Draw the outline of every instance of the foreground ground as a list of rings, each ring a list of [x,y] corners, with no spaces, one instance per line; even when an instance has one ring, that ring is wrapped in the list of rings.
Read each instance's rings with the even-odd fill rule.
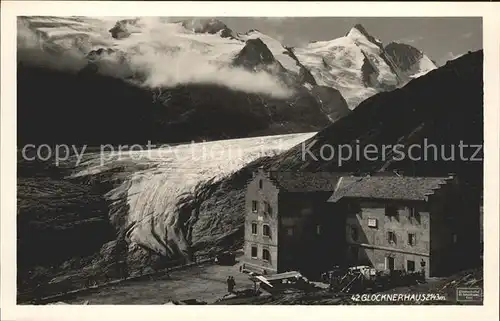
[[[65,303],[98,305],[103,304],[166,304],[173,301],[195,300],[199,303],[239,305],[244,304],[265,304],[294,305],[298,304],[309,305],[314,304],[327,305],[350,304],[465,304],[456,300],[456,287],[483,287],[482,269],[471,270],[462,272],[448,278],[440,278],[430,279],[427,283],[406,287],[395,288],[382,293],[387,294],[429,294],[438,295],[440,299],[430,302],[407,301],[395,302],[382,301],[376,302],[372,301],[356,302],[351,295],[335,295],[325,290],[320,289],[311,293],[291,293],[273,296],[263,295],[259,297],[222,299],[228,295],[226,283],[227,276],[232,276],[236,279],[236,291],[252,288],[253,284],[246,274],[240,273],[238,265],[232,266],[205,265],[172,272],[167,276],[146,281],[128,281],[115,285],[95,290],[91,293],[81,294],[72,299],[64,300]],[[467,302],[467,304],[482,304],[482,301]]]
[[[124,282],[118,285],[100,289],[93,293],[80,296],[65,302],[75,304],[80,304],[86,301],[90,304],[164,304],[170,301],[179,301],[195,299],[201,301],[212,303],[227,294],[227,289],[226,280],[228,276],[234,276],[236,283],[236,290],[244,288],[248,288],[252,287],[252,283],[246,274],[240,273],[237,266],[230,266],[208,265],[206,266],[194,267],[184,270],[172,272],[167,276],[155,280],[136,282]]]

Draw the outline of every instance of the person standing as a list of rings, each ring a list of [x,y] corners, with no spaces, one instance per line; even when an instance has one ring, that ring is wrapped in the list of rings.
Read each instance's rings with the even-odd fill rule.
[[[421,278],[424,283],[425,281],[425,269],[426,263],[422,258],[420,263],[421,269]]]
[[[232,291],[234,292],[234,287],[235,289],[236,284],[235,280],[233,276],[231,276]]]
[[[235,281],[233,277],[231,276],[230,275],[227,279],[228,292],[230,293],[234,293]]]

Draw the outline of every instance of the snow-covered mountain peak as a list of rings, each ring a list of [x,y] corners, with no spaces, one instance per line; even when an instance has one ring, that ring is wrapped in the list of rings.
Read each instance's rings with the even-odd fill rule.
[[[180,20],[150,17],[134,18],[42,17],[22,17],[29,29],[42,36],[43,47],[64,48],[58,52],[73,51],[90,60],[105,59],[111,63],[114,58],[131,65],[131,69],[148,74],[150,83],[157,85],[174,85],[188,82],[221,83],[225,86],[232,86],[235,78],[241,79],[241,67],[255,71],[263,71],[257,76],[266,78],[266,89],[273,82],[294,87],[307,84],[331,87],[340,91],[352,110],[363,100],[381,91],[391,90],[404,85],[410,80],[436,68],[435,64],[419,50],[409,45],[393,43],[385,46],[360,24],[353,26],[344,37],[314,42],[291,49],[285,46],[277,39],[254,28],[245,33],[236,33],[220,19],[198,18]],[[222,75],[223,72],[238,74],[236,78]],[[252,80],[257,75],[253,73],[245,76]]]
[[[377,39],[370,34],[368,32],[361,24],[357,24],[352,28],[350,30],[345,37],[347,37],[353,40],[353,41],[357,43],[359,42],[365,44],[370,43],[378,47],[382,47],[382,42],[378,39]]]

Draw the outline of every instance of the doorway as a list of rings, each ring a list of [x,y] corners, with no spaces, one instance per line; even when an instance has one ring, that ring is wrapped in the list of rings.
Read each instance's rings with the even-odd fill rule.
[[[385,269],[390,271],[394,271],[395,262],[394,257],[387,256],[385,260]]]

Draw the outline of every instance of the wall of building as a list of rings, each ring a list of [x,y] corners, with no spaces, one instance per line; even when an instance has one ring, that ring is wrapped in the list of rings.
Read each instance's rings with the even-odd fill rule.
[[[399,252],[392,249],[383,249],[375,247],[349,244],[347,248],[347,255],[351,261],[353,258],[351,253],[351,249],[356,246],[359,250],[358,263],[360,265],[369,265],[375,267],[378,271],[383,271],[388,269],[386,258],[391,256],[394,260],[394,266],[395,270],[407,270],[408,266],[408,261],[414,261],[414,271],[421,271],[421,261],[425,262],[425,266],[424,268],[426,275],[429,275],[430,267],[430,258],[426,255],[411,254],[406,252]]]
[[[278,197],[279,191],[264,172],[260,171],[255,173],[254,178],[248,183],[247,188],[245,206],[245,222],[244,233],[245,237],[244,254],[244,260],[248,267],[258,270],[265,269],[269,274],[278,271],[278,239],[279,235],[278,224]],[[263,236],[263,227],[265,223],[270,226],[270,236]],[[266,262],[263,258],[263,250],[266,249],[270,252],[270,260]],[[272,210],[272,214],[266,213],[264,206],[264,201],[268,203]],[[251,255],[252,246],[257,246],[257,256],[256,258]],[[255,213],[252,208],[252,201],[258,201],[257,211]],[[257,234],[252,234],[252,223],[257,224]],[[262,187],[259,185],[262,180]]]
[[[406,269],[406,260],[415,260],[416,270],[420,270],[420,262],[423,258],[426,263],[427,274],[429,270],[428,257],[430,253],[430,217],[425,202],[391,202],[375,200],[351,200],[346,202],[349,208],[345,227],[346,239],[348,244],[347,251],[347,260],[350,265],[361,264],[371,265],[380,270],[385,269],[385,256],[392,255],[395,259],[395,269]],[[397,208],[397,215],[393,217],[386,216],[385,205],[391,205]],[[395,233],[396,237],[396,243],[388,242],[388,231]],[[408,233],[415,234],[414,244],[410,246],[408,239]],[[415,218],[410,217],[410,208],[415,208],[418,214]],[[371,220],[376,220],[376,226],[369,226],[369,221],[374,222]],[[352,228],[356,228],[356,236],[352,232]],[[358,248],[356,257],[353,248]]]
[[[480,234],[479,195],[469,188],[468,184],[462,184],[456,179],[429,197],[431,224],[431,273],[436,276],[441,276],[448,275],[459,270],[471,267],[478,263],[479,257]]]
[[[327,199],[331,196],[331,192],[313,192],[311,193],[280,193],[279,203],[280,211],[280,251],[279,255],[283,270],[298,270],[305,274],[312,276],[331,269],[335,265],[343,263],[345,244],[345,236],[343,227],[345,223],[345,218],[336,204],[328,203]]]

